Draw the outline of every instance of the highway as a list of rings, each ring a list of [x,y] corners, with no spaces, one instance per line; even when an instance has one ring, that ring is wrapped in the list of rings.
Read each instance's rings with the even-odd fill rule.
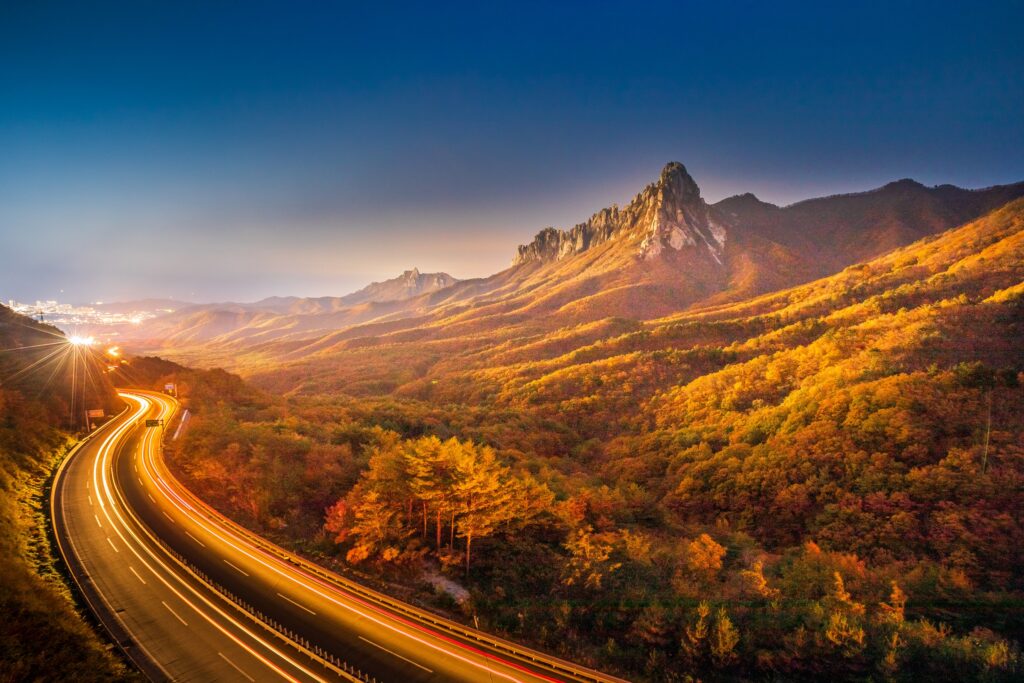
[[[132,390],[120,394],[129,407],[95,433],[65,460],[56,476],[50,501],[58,547],[90,608],[124,650],[151,680],[200,681],[613,681],[619,680],[484,634],[373,591],[300,559],[224,518],[188,491],[171,475],[161,456],[163,430],[172,434],[178,403],[164,394]],[[147,427],[146,420],[161,420],[165,427]]]

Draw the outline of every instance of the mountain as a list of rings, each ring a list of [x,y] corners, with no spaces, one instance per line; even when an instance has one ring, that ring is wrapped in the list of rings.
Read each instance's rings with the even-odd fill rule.
[[[806,200],[783,208],[761,201],[750,193],[727,198],[713,205],[726,221],[735,224],[796,252],[811,265],[818,276],[834,272],[852,263],[865,261],[930,234],[934,234],[964,223],[995,209],[1024,194],[1024,182],[969,191],[947,184],[929,188],[911,179],[903,179],[870,191]]]
[[[542,230],[530,244],[520,246],[512,264],[516,266],[534,261],[547,262],[565,259],[612,240],[630,242],[641,259],[654,259],[668,250],[678,252],[684,248],[695,249],[695,254],[706,254],[721,266],[721,255],[727,237],[724,223],[701,197],[699,188],[682,164],[672,161],[663,170],[659,179],[642,190],[621,212],[617,206],[604,209],[568,231],[560,231],[550,227]]]
[[[349,306],[372,302],[399,301],[447,288],[459,281],[455,278],[443,272],[433,273],[422,273],[416,268],[404,272],[398,277],[380,282],[375,282],[356,292],[340,298],[344,303]]]
[[[353,325],[383,316],[395,310],[405,310],[407,300],[452,286],[459,281],[446,273],[420,273],[416,267],[395,278],[371,284],[353,293],[340,297],[271,297],[252,303],[224,303],[184,305],[169,313],[119,331],[119,339],[138,349],[151,349],[165,346],[186,347],[201,344],[259,343],[283,337],[306,337],[325,331]]]
[[[567,285],[565,273],[607,272],[606,258],[637,275],[663,259],[643,257],[644,225],[559,259],[557,250],[473,285],[481,298],[454,303],[452,286],[427,314],[339,331],[313,343],[273,346],[252,381],[289,399],[261,412],[246,400],[229,420],[222,401],[196,413],[181,461],[205,494],[219,499],[242,519],[254,519],[252,500],[259,499],[264,523],[301,548],[325,528],[332,533],[317,550],[389,577],[418,565],[448,567],[469,544],[457,530],[465,508],[451,505],[466,488],[457,462],[501,462],[489,495],[516,506],[506,529],[473,543],[475,568],[462,579],[475,595],[543,595],[544,600],[483,600],[478,616],[509,629],[507,634],[556,648],[576,648],[625,673],[646,671],[652,681],[702,670],[721,680],[1019,680],[1023,665],[1017,644],[1024,638],[1024,489],[1024,199],[1017,199],[967,223],[810,282],[732,301],[700,302],[657,318],[603,317],[577,299],[538,313],[529,306]],[[691,263],[719,267],[706,247],[670,247],[665,272],[683,276]],[[727,662],[706,655],[711,628],[713,648],[736,648]],[[726,237],[723,268],[742,230],[735,228]],[[253,415],[263,413],[267,429],[254,428]]]
[[[355,292],[341,297],[270,297],[251,304],[227,304],[222,306],[239,306],[253,310],[265,310],[283,314],[310,314],[336,312],[364,304],[401,301],[449,287],[460,281],[446,273],[422,273],[415,267],[397,277],[380,282],[374,282]]]
[[[590,382],[577,376],[577,369],[586,367],[601,375],[625,373],[606,390],[616,392],[619,380],[636,388],[679,377],[679,369],[646,367],[658,353],[675,353],[674,349],[739,344],[756,332],[770,339],[772,330],[799,339],[801,321],[849,306],[851,310],[871,310],[856,302],[869,300],[884,311],[894,310],[923,291],[935,292],[934,297],[954,296],[954,289],[977,297],[1018,285],[1022,276],[1020,261],[1024,204],[1020,199],[980,220],[902,248],[865,265],[851,266],[827,279],[729,302],[706,298],[703,303],[645,320],[637,317],[525,317],[519,307],[509,313],[501,303],[440,307],[430,315],[388,323],[356,326],[307,343],[254,350],[242,357],[242,366],[267,386],[284,391],[304,388],[360,394],[391,393],[453,403],[499,397],[516,404],[542,402],[547,391],[572,395],[574,386],[590,387]],[[637,364],[646,368],[651,377],[633,376]],[[707,368],[702,362],[687,362],[688,371]],[[573,314],[588,310],[574,302],[567,307]],[[967,273],[986,285],[966,285]],[[999,262],[986,254],[995,250],[1000,245]],[[277,368],[284,359],[293,362]]]
[[[899,181],[868,192],[810,200],[782,208],[762,202],[749,193],[709,205],[683,165],[673,161],[625,207],[609,206],[569,230],[544,229],[529,243],[518,247],[509,268],[489,277],[457,281],[443,274],[425,275],[413,270],[345,297],[316,299],[274,298],[247,305],[227,304],[190,307],[143,323],[125,341],[148,348],[165,346],[180,361],[225,364],[239,370],[327,353],[333,348],[404,333],[419,338],[471,337],[477,345],[508,343],[509,338],[548,334],[555,330],[613,318],[643,322],[685,310],[739,301],[808,281],[979,216],[1024,192],[1024,183],[974,191],[945,186],[927,188],[911,181]]]

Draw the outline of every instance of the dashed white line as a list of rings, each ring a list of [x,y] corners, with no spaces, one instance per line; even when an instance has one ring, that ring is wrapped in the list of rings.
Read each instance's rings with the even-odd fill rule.
[[[391,650],[385,647],[363,637],[359,635],[359,639],[384,651],[392,655],[424,670],[430,673],[434,671],[426,667]]]
[[[188,626],[187,622],[178,615],[165,601],[161,601],[161,602],[173,616],[174,615],[183,625]]]
[[[93,502],[91,496],[92,495],[88,495],[88,501],[90,506],[93,506]]]
[[[99,515],[94,514],[94,517],[99,527],[102,528],[102,524],[98,516]]]
[[[277,595],[283,599],[304,610],[313,615],[317,615],[314,611],[278,592]]]
[[[108,536],[106,539],[115,552],[115,553],[119,552],[115,545],[114,544]]]
[[[222,653],[218,651],[218,655],[226,662],[242,675],[250,681],[252,682],[256,681]]]
[[[240,568],[229,561],[225,559],[223,561],[234,569],[239,572],[245,576],[249,577],[249,574]]]
[[[195,537],[190,533],[186,531],[185,533],[194,541],[203,547],[206,547],[204,543]]]
[[[129,566],[130,571],[134,574],[139,581],[145,585],[147,583],[137,571],[131,566]]]
[[[156,501],[153,499],[152,495],[147,492],[147,496],[150,500],[151,502],[155,504]]]
[[[162,511],[164,515],[171,523],[175,523],[174,519],[165,511]]]

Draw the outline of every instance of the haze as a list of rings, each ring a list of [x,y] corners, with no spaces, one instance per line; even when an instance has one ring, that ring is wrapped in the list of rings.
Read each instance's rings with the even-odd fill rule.
[[[78,301],[165,296],[198,301],[344,293],[412,267],[464,277],[488,275],[508,265],[515,249],[544,225],[571,226],[616,197],[623,203],[668,159],[683,159],[710,201],[747,190],[775,203],[880,185],[900,177],[976,188],[1023,178],[1024,49],[1019,38],[1024,6],[1011,2],[979,12],[950,4],[846,9],[774,4],[719,9],[654,2],[630,9],[593,3],[520,3],[500,9],[469,3],[450,7],[364,11],[317,5],[154,6],[129,3],[101,15],[79,4],[7,3],[0,13],[0,299],[62,298]]]

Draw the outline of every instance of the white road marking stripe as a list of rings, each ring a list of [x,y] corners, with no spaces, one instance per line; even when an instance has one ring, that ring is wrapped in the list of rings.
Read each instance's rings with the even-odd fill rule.
[[[145,585],[147,583],[135,569],[131,566],[129,566],[130,571]]]
[[[173,523],[174,523],[174,519],[165,511],[162,511],[164,515],[167,519]]]
[[[99,527],[102,528],[102,523],[101,523],[99,518],[98,515],[94,514],[94,517],[96,520]]]
[[[222,653],[218,651],[218,655],[226,662],[242,675],[250,681],[252,682],[256,681],[230,660]]]
[[[314,611],[278,592],[277,595],[280,597],[304,610],[313,615],[317,615]]]
[[[160,601],[171,613],[173,615],[180,621],[183,625],[188,626],[187,622],[178,615],[165,601]]]
[[[229,561],[225,559],[223,561],[237,571],[246,576],[250,576],[249,574],[240,568]]]
[[[115,553],[119,552],[114,544],[108,536],[106,539],[115,552]]]
[[[91,495],[87,495],[90,506],[94,505],[92,500]]]
[[[359,636],[359,639],[380,649],[392,655],[424,670],[430,673],[434,671],[426,667],[391,650],[361,636]]]
[[[206,547],[205,544],[195,537],[190,533],[186,531],[185,533],[197,543],[203,547]]]
[[[153,499],[152,495],[147,492],[147,495],[151,501],[152,502],[155,504],[156,501]]]

